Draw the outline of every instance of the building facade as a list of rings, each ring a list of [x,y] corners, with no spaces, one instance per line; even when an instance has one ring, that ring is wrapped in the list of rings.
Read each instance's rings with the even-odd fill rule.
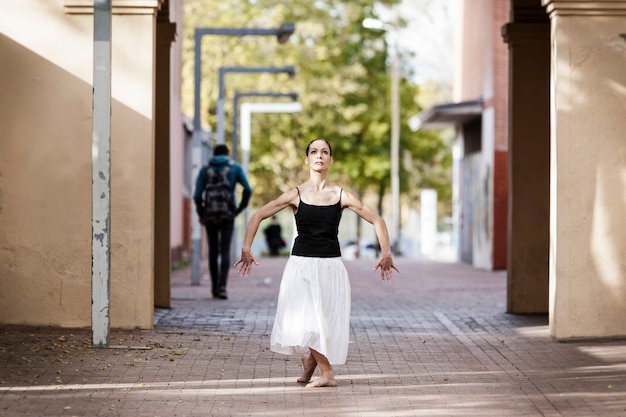
[[[508,145],[507,134],[508,64],[505,44],[501,41],[500,28],[508,21],[511,4],[507,1],[476,0],[461,3],[458,26],[457,53],[453,97],[454,102],[435,106],[412,118],[410,122],[413,129],[455,128],[456,138],[454,146],[453,187],[453,219],[458,259],[473,266],[490,270],[507,269],[507,240],[508,186],[507,177]]]
[[[0,144],[0,323],[84,327],[91,323],[92,226],[92,93],[94,34],[93,2],[78,0],[45,1],[26,0],[3,6],[0,18],[0,123],[3,127]],[[111,89],[110,264],[110,324],[119,328],[152,328],[154,305],[169,305],[170,199],[170,129],[175,133],[180,106],[173,99],[171,79],[180,78],[180,72],[171,61],[171,47],[176,38],[176,24],[170,20],[170,15],[183,16],[178,3],[164,0],[113,0],[112,5]]]
[[[508,270],[507,311],[511,313],[549,312],[551,333],[556,339],[626,337],[626,225],[622,219],[626,203],[626,121],[622,111],[626,96],[626,0],[467,0],[463,2],[462,49],[455,102],[440,105],[423,114],[423,123],[452,122],[458,129],[457,185],[462,258],[478,267]],[[22,0],[3,7],[0,22],[0,323],[85,327],[91,322],[92,162],[93,2],[82,0],[37,1]],[[179,103],[180,61],[176,51],[182,19],[181,0],[113,0],[112,33],[111,201],[110,220],[111,254],[111,326],[121,328],[151,328],[154,306],[169,306],[170,257],[185,242],[185,191],[183,123]]]
[[[626,189],[623,172],[626,168],[626,143],[619,137],[626,124],[620,110],[626,97],[626,78],[623,69],[626,46],[626,2],[615,0],[602,1],[530,0],[466,0],[462,2],[459,71],[455,84],[457,101],[436,106],[415,117],[414,123],[420,128],[456,127],[457,136],[457,168],[455,174],[460,259],[475,266],[496,269],[505,265],[508,271],[507,311],[511,313],[549,312],[551,334],[558,339],[593,337],[624,337],[626,326],[622,319],[626,312],[626,259],[622,256],[626,240],[626,228],[620,220]],[[506,223],[502,216],[503,196],[507,199]],[[479,236],[490,232],[495,239],[480,241]],[[506,244],[497,238],[498,233],[505,237]]]

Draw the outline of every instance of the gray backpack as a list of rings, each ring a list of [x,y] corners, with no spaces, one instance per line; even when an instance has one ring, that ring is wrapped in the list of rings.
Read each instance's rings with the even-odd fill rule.
[[[235,216],[235,211],[233,195],[231,191],[231,186],[227,176],[233,164],[232,159],[228,164],[218,171],[208,165],[206,169],[208,179],[203,192],[203,219],[205,223],[219,223],[232,220]]]

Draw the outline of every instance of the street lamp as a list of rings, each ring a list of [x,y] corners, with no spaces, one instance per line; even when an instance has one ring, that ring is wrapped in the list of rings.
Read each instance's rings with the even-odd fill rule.
[[[238,160],[238,131],[239,109],[239,99],[243,97],[251,97],[255,96],[264,97],[289,97],[295,102],[298,98],[298,94],[294,92],[287,93],[265,92],[247,91],[249,92],[236,92],[234,98],[233,126],[232,127],[232,154],[234,159]],[[242,138],[242,147],[244,147],[244,151],[242,157],[242,163],[244,166],[244,172],[248,175],[249,153],[246,153],[245,145],[243,142],[244,138]],[[235,259],[236,254],[241,248],[235,238],[231,247],[232,253],[232,258]],[[247,223],[247,209],[244,213],[244,227]],[[237,224],[235,224],[233,236],[237,236]],[[286,110],[283,106],[280,110]],[[271,109],[275,112],[277,110]],[[289,109],[290,112],[294,110]]]
[[[201,130],[200,107],[200,96],[202,76],[201,43],[203,36],[210,35],[233,36],[276,36],[278,42],[282,44],[286,42],[295,30],[295,23],[285,23],[277,28],[214,28],[210,27],[196,28],[194,34],[194,133]]]
[[[233,150],[232,154],[234,159],[238,160],[238,130],[239,108],[239,99],[243,97],[255,97],[253,96],[262,97],[288,97],[295,101],[298,99],[298,94],[294,92],[285,93],[249,91],[247,92],[235,92],[233,108],[234,106],[232,128],[232,148]]]
[[[390,37],[392,50],[391,71],[391,147],[390,151],[391,155],[391,180],[392,202],[392,223],[391,234],[395,241],[396,246],[399,245],[401,236],[400,215],[399,153],[400,126],[399,81],[398,66],[399,56],[397,44],[396,28],[392,25],[373,18],[367,18],[362,21],[363,28],[378,30],[384,30]]]
[[[252,113],[293,113],[302,111],[302,106],[300,102],[277,103],[257,102],[252,103],[248,102],[241,105],[241,119],[240,123],[241,133],[242,160],[241,164],[245,174],[248,175],[249,169],[249,158],[251,147],[251,117]],[[246,209],[243,214],[243,223],[247,225],[248,219],[248,210]],[[240,252],[241,248],[237,242],[238,247],[233,250]]]
[[[253,73],[287,73],[291,77],[295,77],[295,66],[273,67],[243,67],[238,66],[234,67],[219,67],[218,82],[219,86],[218,91],[218,102],[217,141],[218,144],[225,144],[224,119],[224,111],[225,89],[224,80],[225,74],[230,72]]]
[[[190,184],[195,184],[195,180],[202,165],[202,132],[200,112],[201,105],[200,98],[202,75],[201,44],[203,36],[209,35],[228,36],[276,36],[278,43],[285,43],[295,31],[295,23],[285,23],[277,28],[216,28],[210,27],[196,28],[194,34],[194,113],[193,126],[190,179]],[[202,230],[200,224],[195,220],[195,209],[191,203],[190,212],[192,235],[192,285],[200,285],[200,261]]]
[[[241,107],[241,112],[242,114],[240,123],[241,127],[242,161],[242,167],[247,176],[249,169],[249,155],[251,147],[251,113],[293,113],[302,111],[302,106],[300,102],[280,103],[254,102],[256,103],[243,103]]]

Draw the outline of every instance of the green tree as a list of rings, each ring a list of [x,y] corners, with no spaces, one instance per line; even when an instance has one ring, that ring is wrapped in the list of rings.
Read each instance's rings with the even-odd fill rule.
[[[276,27],[285,22],[295,22],[297,30],[286,44],[280,45],[274,39],[252,37],[205,36],[202,43],[203,74],[201,119],[215,130],[218,89],[217,80],[218,68],[224,66],[272,66],[295,65],[298,73],[293,79],[277,74],[228,74],[227,79],[226,121],[232,120],[232,99],[235,91],[297,92],[304,111],[294,114],[255,114],[252,123],[252,152],[250,162],[250,178],[257,201],[267,201],[307,178],[307,171],[302,169],[305,144],[317,137],[325,137],[332,143],[334,156],[340,163],[334,166],[332,178],[348,186],[359,196],[375,193],[379,212],[390,183],[390,81],[387,64],[388,50],[384,32],[364,29],[361,23],[365,17],[373,17],[374,2],[369,0],[270,1],[266,0],[186,0],[183,69],[183,105],[186,113],[193,114],[193,35],[195,27]],[[435,188],[443,199],[449,196],[450,147],[443,136],[432,132],[412,132],[404,121],[401,125],[401,192],[404,202],[415,202],[421,187]],[[401,120],[405,121],[421,110],[418,104],[419,87],[408,81],[411,69],[403,68],[400,88]],[[230,138],[231,126],[226,122],[226,138]],[[378,1],[393,6],[398,0]]]

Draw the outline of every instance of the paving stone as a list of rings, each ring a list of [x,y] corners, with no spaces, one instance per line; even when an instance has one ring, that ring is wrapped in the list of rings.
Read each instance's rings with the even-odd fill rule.
[[[301,372],[300,358],[271,353],[268,345],[285,258],[263,258],[251,277],[241,278],[232,271],[228,284],[229,300],[213,300],[208,279],[192,287],[188,268],[172,275],[172,309],[155,309],[153,330],[112,329],[109,349],[90,348],[91,329],[65,329],[41,327],[0,326],[0,416],[190,416],[465,416],[626,416],[626,341],[587,341],[560,343],[548,336],[547,315],[506,315],[506,272],[488,272],[463,265],[397,258],[401,272],[393,283],[382,283],[371,261],[346,261],[352,284],[352,309],[350,343],[347,364],[335,367],[338,388],[308,389],[295,381]]]

